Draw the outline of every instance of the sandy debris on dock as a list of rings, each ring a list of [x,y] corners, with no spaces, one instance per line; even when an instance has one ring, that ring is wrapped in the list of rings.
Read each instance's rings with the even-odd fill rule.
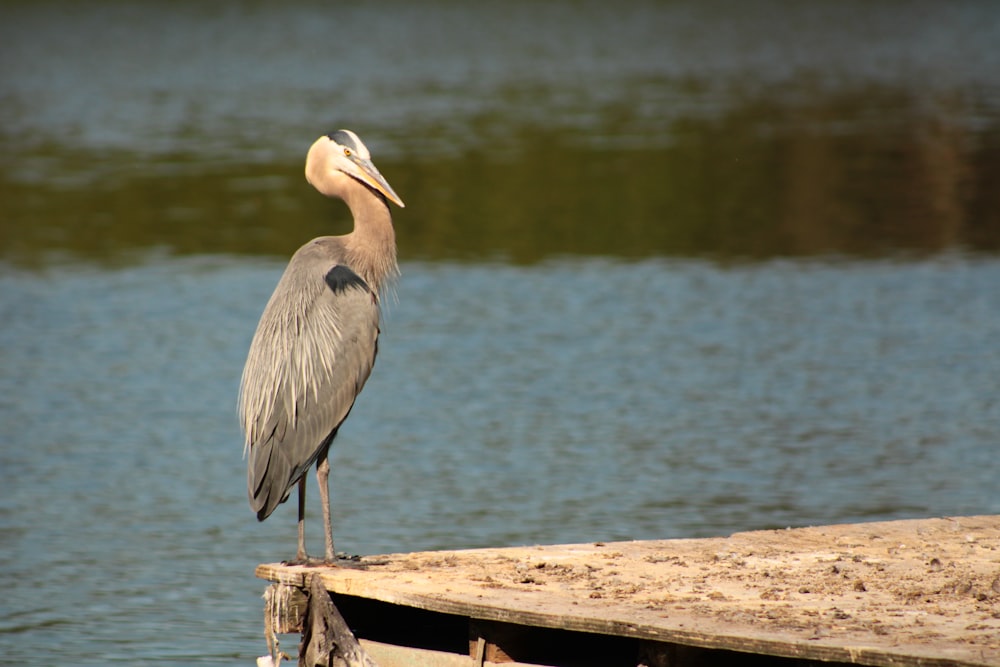
[[[976,516],[735,533],[727,538],[682,539],[425,552],[362,557],[355,568],[303,568],[263,565],[257,575],[293,585],[318,572],[329,590],[428,609],[497,620],[668,640],[694,636],[693,645],[709,645],[713,637],[740,637],[771,644],[841,647],[965,661],[969,664],[1000,664],[1000,516]]]
[[[787,530],[737,533],[728,538],[653,541],[419,553],[370,558],[369,570],[409,581],[414,590],[445,585],[442,594],[483,600],[513,594],[518,598],[534,597],[572,608],[617,608],[628,607],[637,622],[657,615],[664,619],[687,616],[805,634],[816,639],[838,635],[878,635],[900,644],[939,643],[944,639],[1000,651],[1000,517],[964,517],[960,518],[847,525]]]

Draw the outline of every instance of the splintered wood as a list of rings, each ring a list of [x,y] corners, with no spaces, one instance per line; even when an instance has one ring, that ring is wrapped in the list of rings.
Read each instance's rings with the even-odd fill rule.
[[[257,567],[258,577],[304,589],[309,577],[318,576],[328,591],[481,620],[636,638],[675,645],[867,665],[1000,665],[1000,516],[977,516],[737,533],[727,538],[687,539],[431,552],[364,557],[352,568],[319,568],[270,564]]]
[[[273,584],[265,591],[265,631],[269,654],[258,659],[258,667],[274,667],[291,658],[280,650],[276,634],[301,633],[302,637],[299,646],[299,665],[308,666],[378,667],[377,663],[364,651],[335,606],[319,577],[310,577],[307,590],[282,584]]]

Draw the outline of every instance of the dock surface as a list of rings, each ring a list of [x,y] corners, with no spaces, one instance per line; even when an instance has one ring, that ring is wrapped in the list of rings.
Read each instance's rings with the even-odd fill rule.
[[[866,665],[1000,665],[1000,516],[972,516],[745,532],[728,537],[481,549],[366,556],[346,568],[263,564],[256,569],[259,578],[304,589],[315,575],[331,593],[461,618],[473,623],[499,623],[508,628],[538,628],[637,640],[657,646],[730,651],[749,654]],[[507,661],[522,660],[508,651]]]

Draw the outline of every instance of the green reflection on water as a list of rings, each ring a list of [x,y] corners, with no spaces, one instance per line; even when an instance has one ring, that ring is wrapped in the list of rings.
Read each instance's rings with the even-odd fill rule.
[[[457,150],[424,152],[404,142],[399,156],[374,160],[408,205],[394,212],[402,259],[501,259],[526,263],[561,255],[598,255],[622,257],[677,256],[731,260],[835,254],[870,256],[960,250],[993,253],[1000,249],[1000,125],[996,120],[972,129],[964,120],[975,113],[968,99],[947,100],[930,110],[900,92],[868,89],[800,102],[782,101],[780,96],[753,99],[724,114],[680,117],[651,135],[616,133],[616,109],[605,110],[603,132],[523,125],[502,131],[503,140]],[[304,182],[300,154],[280,163],[220,164],[198,154],[148,158],[125,153],[79,154],[64,146],[49,146],[3,162],[0,182],[0,258],[22,265],[40,265],[59,255],[101,263],[117,263],[158,248],[175,253],[223,253],[285,256],[314,236],[348,231],[347,208],[324,200]]]

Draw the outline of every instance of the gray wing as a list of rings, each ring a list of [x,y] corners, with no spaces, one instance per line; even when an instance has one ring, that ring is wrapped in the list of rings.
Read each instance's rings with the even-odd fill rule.
[[[379,318],[378,299],[366,283],[348,267],[309,253],[306,245],[294,256],[266,307],[252,341],[241,384],[240,410],[248,451],[248,492],[251,506],[262,521],[288,496],[290,490],[330,443],[342,421],[346,418],[372,369],[376,355]]]

